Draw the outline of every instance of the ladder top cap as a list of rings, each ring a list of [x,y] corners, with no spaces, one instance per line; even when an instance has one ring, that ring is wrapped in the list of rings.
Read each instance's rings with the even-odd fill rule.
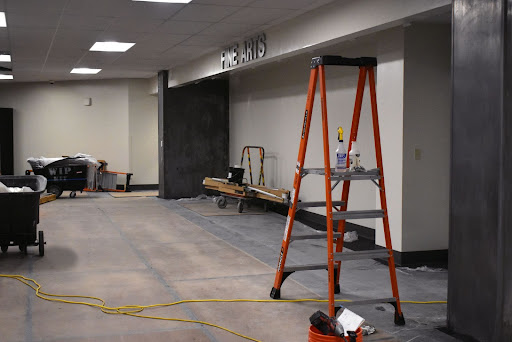
[[[360,67],[371,66],[377,66],[377,58],[373,57],[367,57],[349,58],[340,56],[328,55],[313,57],[311,63],[311,67],[312,69],[316,68],[320,65],[327,65],[350,66],[356,66]]]

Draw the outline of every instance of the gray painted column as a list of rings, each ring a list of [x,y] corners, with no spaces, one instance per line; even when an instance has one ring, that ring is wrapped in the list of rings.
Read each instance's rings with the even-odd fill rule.
[[[448,302],[448,326],[455,332],[467,335],[482,341],[512,341],[512,122],[510,96],[512,85],[510,70],[512,59],[510,22],[512,18],[510,11],[512,1],[502,0],[455,0],[453,15],[453,89],[452,144]]]
[[[159,163],[159,198],[166,198],[165,193],[165,183],[166,165],[164,161],[165,152],[164,149],[167,145],[163,142],[166,137],[164,132],[165,128],[165,111],[166,105],[168,101],[168,70],[164,70],[158,72],[158,137],[159,151],[158,155]]]

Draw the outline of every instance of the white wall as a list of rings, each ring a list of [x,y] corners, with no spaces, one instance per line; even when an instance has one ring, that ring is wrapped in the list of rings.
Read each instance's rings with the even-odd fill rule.
[[[404,140],[403,145],[404,155],[403,204],[403,246],[405,251],[448,249],[449,206],[450,160],[451,94],[451,64],[451,29],[449,24],[425,24],[416,23],[405,29],[405,80],[404,103]],[[415,149],[421,150],[421,160],[415,160]]]
[[[244,145],[264,145],[267,153],[265,168],[267,185],[291,189],[298,152],[310,71],[309,66],[313,53],[291,58],[253,70],[236,73],[231,77],[230,110],[230,160],[232,165],[240,162],[240,154]],[[399,232],[391,232],[397,249],[401,248],[401,181],[402,174],[401,151],[402,142],[400,125],[402,112],[403,68],[403,32],[401,28],[386,31],[378,34],[316,52],[314,56],[328,53],[354,57],[364,55],[375,55],[380,60],[377,72],[377,88],[380,110],[381,133],[385,139],[393,140],[392,144],[383,144],[386,172],[386,183],[390,189],[398,183],[398,189],[388,190],[388,199],[391,203],[391,226]],[[332,166],[334,167],[338,125],[344,126],[346,141],[350,131],[359,69],[347,67],[326,67],[327,101],[329,117],[329,140]],[[358,138],[363,166],[369,168],[376,167],[368,85],[365,90]],[[323,151],[319,89],[317,87],[305,167],[323,167]],[[352,182],[348,209],[376,209],[376,187],[370,182]],[[299,198],[304,201],[325,200],[324,178],[320,176],[308,176],[303,179]],[[358,220],[354,222],[374,229],[376,220]],[[333,193],[333,199],[341,199],[341,185]],[[253,156],[253,170],[257,172],[259,167],[258,158]],[[325,215],[325,208],[310,210]],[[391,151],[398,146],[399,152]]]
[[[124,172],[130,172],[130,118],[137,118],[137,112],[144,112],[139,108],[147,108],[147,112],[155,110],[154,116],[157,116],[155,97],[147,95],[148,100],[143,100],[142,92],[148,93],[148,85],[138,81],[130,83],[129,80],[99,80],[95,81],[57,82],[53,85],[48,83],[13,83],[0,86],[0,106],[14,108],[14,164],[15,174],[22,174],[31,166],[25,161],[28,157],[73,155],[79,152],[90,154],[109,163],[109,169]],[[130,112],[129,88],[139,97],[133,101],[135,109],[131,117]],[[85,98],[92,98],[92,106],[84,106],[83,102]],[[153,172],[148,172],[155,178],[149,183],[156,184],[158,179]],[[135,148],[134,157],[139,156],[143,153]],[[131,133],[135,133],[137,129],[135,125]],[[158,132],[156,123],[153,131]],[[159,163],[155,156],[154,164]],[[140,87],[140,91],[134,90]],[[155,104],[149,104],[152,100]],[[148,152],[149,156],[154,152]]]
[[[142,79],[138,80],[129,80],[129,130],[130,162],[130,170],[133,174],[131,184],[158,184],[158,105],[157,96],[152,95],[148,95],[148,80]]]

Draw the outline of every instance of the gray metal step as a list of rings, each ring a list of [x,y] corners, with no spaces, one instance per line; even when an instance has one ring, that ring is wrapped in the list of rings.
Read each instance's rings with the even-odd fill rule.
[[[325,207],[326,205],[326,201],[315,201],[313,202],[298,202],[297,205],[297,209],[299,209],[311,207]],[[332,204],[334,206],[342,206],[346,203],[343,201],[333,201]],[[292,202],[290,202],[290,206],[292,206]]]
[[[390,254],[387,249],[379,249],[377,250],[372,250],[356,251],[346,252],[334,253],[333,259],[336,261],[359,260],[365,259],[384,258],[388,258]]]
[[[376,218],[380,218],[384,217],[384,210],[358,210],[356,211],[347,211],[333,212],[332,215],[333,220],[340,220],[355,219]]]
[[[325,239],[327,238],[327,234],[326,232],[324,233],[309,234],[303,235],[293,235],[290,237],[290,241],[298,240],[317,239]],[[333,234],[334,238],[338,238],[341,237],[341,233],[335,232]]]
[[[291,272],[309,270],[324,270],[328,269],[328,267],[327,263],[324,263],[320,264],[312,264],[302,265],[286,266],[283,268],[283,272]],[[337,266],[335,263],[334,267],[337,268]]]
[[[365,171],[355,171],[335,172],[335,168],[331,168],[331,181],[346,180],[375,180],[381,178],[380,174],[380,170],[377,168]],[[309,174],[325,175],[325,168],[303,168],[301,173],[302,177],[303,177]]]

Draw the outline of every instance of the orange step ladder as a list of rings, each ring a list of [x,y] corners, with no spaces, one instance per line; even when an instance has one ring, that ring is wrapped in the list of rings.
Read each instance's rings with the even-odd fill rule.
[[[395,309],[394,324],[401,325],[406,324],[401,310],[387,210],[376,96],[374,68],[377,64],[376,58],[371,57],[349,58],[328,55],[312,58],[309,85],[299,151],[292,191],[289,196],[291,200],[274,283],[270,296],[274,299],[279,299],[282,285],[285,279],[293,272],[307,270],[328,269],[329,316],[334,317],[337,311],[334,295],[340,293],[339,284],[341,261],[378,258],[386,258],[388,263],[393,297],[356,301],[350,304],[358,304],[391,303]],[[352,66],[359,67],[359,76],[348,151],[350,151],[353,143],[357,138],[364,89],[367,75],[369,80],[377,169],[365,171],[349,171],[349,158],[347,158],[347,172],[335,172],[330,165],[325,78],[325,65],[338,66]],[[383,223],[386,248],[366,251],[342,252],[346,219],[362,219],[364,218],[383,218]],[[324,156],[324,168],[304,168],[305,159],[315,93],[318,78],[320,86]],[[289,245],[294,240],[314,239],[327,238],[327,263],[292,266],[285,266]],[[370,180],[379,187],[381,210],[367,210],[347,211],[350,183],[357,180]],[[296,210],[310,207],[326,207],[327,234],[292,235],[292,231]],[[307,175],[325,175],[326,202],[298,202],[301,181]],[[331,191],[343,180],[343,188],[341,201],[333,201]],[[337,232],[334,232],[334,221],[338,221]]]

